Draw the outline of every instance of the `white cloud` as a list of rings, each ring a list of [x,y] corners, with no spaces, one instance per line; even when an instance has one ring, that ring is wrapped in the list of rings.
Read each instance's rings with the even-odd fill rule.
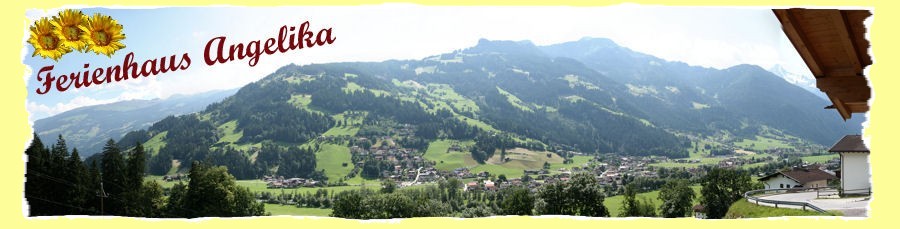
[[[212,90],[235,88],[257,80],[290,63],[303,64],[354,61],[380,61],[388,59],[417,59],[475,45],[479,38],[498,40],[532,40],[535,44],[544,45],[577,40],[583,37],[607,37],[628,48],[669,60],[707,67],[725,68],[740,64],[754,64],[766,67],[779,63],[792,72],[803,72],[805,66],[781,31],[777,20],[768,9],[747,9],[668,7],[625,5],[606,7],[438,7],[407,4],[344,7],[305,7],[196,9],[202,18],[180,26],[190,32],[166,34],[187,47],[162,47],[190,53],[196,62],[187,70],[90,87],[42,98],[29,94],[28,110],[41,117],[60,113],[77,107],[133,99],[166,98],[175,94],[193,94]],[[246,42],[275,36],[281,25],[294,25],[308,19],[313,28],[333,27],[338,42],[328,46],[262,56],[257,66],[249,68],[245,60],[207,66],[203,62],[202,49],[208,39],[223,35],[227,36],[227,43]],[[152,58],[144,49],[156,48],[155,43],[134,43],[140,60]],[[25,13],[31,18],[55,13],[34,10]],[[177,20],[198,15],[175,15],[169,20]],[[137,42],[137,35],[129,41]]]
[[[57,103],[53,106],[49,106],[31,101],[28,102],[26,108],[31,115],[29,119],[39,119],[44,117],[48,117],[54,115],[80,107],[110,103],[117,101],[119,99],[95,99],[84,96],[79,96],[65,103]]]

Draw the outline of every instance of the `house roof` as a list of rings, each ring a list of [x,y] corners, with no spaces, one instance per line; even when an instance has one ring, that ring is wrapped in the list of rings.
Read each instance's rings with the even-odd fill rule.
[[[694,206],[693,205],[692,210],[695,212],[705,212],[705,206],[701,204],[699,204]]]
[[[760,181],[766,180],[779,174],[781,174],[788,178],[798,182],[798,183],[803,184],[810,182],[822,180],[830,180],[839,179],[834,175],[830,174],[817,168],[794,168],[789,170],[785,170],[770,174],[766,176],[759,178]]]
[[[864,143],[860,135],[846,135],[833,146],[828,152],[863,152],[867,153],[870,152]]]
[[[863,113],[869,110],[867,102],[871,96],[871,91],[863,70],[872,63],[872,59],[868,52],[870,45],[865,36],[867,28],[864,24],[864,20],[873,14],[867,10],[806,9],[774,9],[774,14],[782,24],[782,28],[816,79],[816,86],[826,94],[833,105],[826,107],[836,109],[843,119],[849,119],[853,113]]]

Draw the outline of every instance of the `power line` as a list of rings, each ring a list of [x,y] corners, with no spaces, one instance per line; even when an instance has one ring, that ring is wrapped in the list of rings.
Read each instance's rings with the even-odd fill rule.
[[[75,208],[79,209],[83,211],[92,211],[96,213],[96,210],[83,208],[81,207],[71,205],[54,201],[45,199],[32,195],[30,195],[26,194],[26,197],[29,198],[40,200],[46,202],[51,203],[62,206],[66,207]]]
[[[27,170],[31,173],[40,176],[48,180],[78,188],[78,187],[87,188],[82,185],[72,183],[63,179],[55,177],[30,169]],[[101,188],[100,192],[101,202],[101,208],[103,208],[103,204],[102,202],[104,198],[111,198],[120,202],[124,203],[131,202],[119,198],[108,195],[103,189],[102,186],[103,186],[102,177],[101,178]],[[172,207],[192,212],[193,213],[199,215],[197,211],[192,209],[180,207],[181,206],[170,206]],[[48,200],[37,197],[33,195],[25,195],[37,199],[52,202]],[[120,185],[113,183],[112,184],[116,185],[124,190],[128,190]],[[53,203],[61,204],[73,207],[75,206],[65,204],[63,203],[55,202]],[[160,212],[163,214],[169,216],[174,216],[164,212]],[[100,215],[104,214],[101,209]],[[77,207],[76,208],[83,209],[85,208]]]

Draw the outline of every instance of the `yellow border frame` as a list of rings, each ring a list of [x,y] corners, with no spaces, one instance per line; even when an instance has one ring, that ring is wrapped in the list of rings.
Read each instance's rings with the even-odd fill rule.
[[[900,141],[893,141],[890,135],[899,122],[886,118],[900,113],[889,101],[895,101],[900,91],[889,90],[890,85],[898,86],[896,77],[888,74],[898,72],[895,63],[898,51],[893,41],[898,40],[895,22],[900,12],[887,1],[820,1],[750,0],[728,1],[726,6],[775,7],[808,7],[823,8],[847,6],[873,9],[874,17],[869,33],[875,62],[869,69],[868,76],[874,91],[869,116],[869,127],[863,132],[871,150],[875,152],[871,155],[874,190],[868,219],[843,219],[831,217],[800,217],[738,220],[656,219],[590,219],[575,217],[501,217],[459,220],[448,218],[423,218],[399,220],[365,221],[300,217],[283,217],[219,219],[169,220],[151,220],[113,217],[100,219],[77,217],[26,218],[23,211],[24,151],[32,135],[25,108],[26,90],[24,79],[26,68],[22,63],[24,30],[29,24],[23,13],[28,9],[48,9],[74,5],[107,6],[179,6],[228,5],[266,6],[289,5],[361,5],[386,3],[375,0],[303,1],[300,2],[268,0],[247,2],[235,0],[220,1],[198,0],[116,1],[94,0],[82,1],[73,4],[54,1],[39,0],[35,1],[17,1],[5,4],[0,24],[7,35],[0,38],[0,55],[5,73],[0,84],[1,104],[5,111],[0,116],[0,153],[0,174],[4,188],[0,190],[0,226],[11,228],[49,228],[66,227],[89,228],[127,226],[131,229],[145,228],[192,227],[196,226],[222,228],[299,227],[341,228],[346,227],[389,228],[478,228],[482,227],[587,228],[675,227],[680,228],[864,228],[871,226],[895,227],[893,213],[900,212],[892,207],[900,205],[899,198],[890,191],[899,186],[888,179],[895,173],[889,170],[900,154]],[[537,5],[600,6],[621,4],[621,1],[516,1],[451,1],[447,0],[417,1],[392,1],[429,5]],[[720,6],[726,2],[709,0],[690,0],[675,2],[656,0],[634,0],[628,2],[649,5],[686,6]]]

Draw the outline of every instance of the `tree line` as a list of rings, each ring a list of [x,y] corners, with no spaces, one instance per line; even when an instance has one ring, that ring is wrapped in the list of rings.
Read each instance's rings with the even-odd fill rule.
[[[27,164],[25,196],[28,203],[30,216],[67,215],[110,215],[140,217],[163,217],[186,218],[214,216],[252,216],[265,214],[262,203],[258,203],[247,188],[237,186],[225,167],[217,167],[198,162],[194,162],[188,176],[190,180],[187,184],[179,183],[170,189],[166,189],[154,180],[144,180],[147,154],[139,141],[130,150],[124,151],[112,140],[107,141],[99,158],[86,165],[75,148],[70,152],[61,134],[55,143],[48,149],[35,133],[32,142],[25,151],[28,159]]]
[[[552,181],[536,188],[513,185],[494,191],[477,190],[462,191],[462,181],[455,178],[439,181],[437,186],[431,186],[420,189],[399,189],[390,181],[383,182],[381,190],[360,189],[340,192],[332,195],[330,201],[333,211],[332,216],[337,217],[359,219],[376,219],[422,217],[483,217],[497,215],[567,215],[601,217],[609,217],[610,213],[603,203],[606,197],[602,188],[593,175],[586,173],[575,174],[569,181]],[[640,198],[637,195],[640,191],[636,183],[625,185],[619,217],[655,217],[676,218],[692,216],[693,206],[698,203],[704,206],[707,217],[716,219],[724,217],[732,203],[741,200],[743,192],[760,187],[751,181],[748,173],[742,170],[713,168],[700,180],[701,189],[700,196],[691,186],[691,182],[686,179],[668,179],[659,189],[659,194],[656,199]],[[308,198],[297,202],[298,207],[305,204],[310,200],[320,203],[326,195],[315,195],[320,198]]]

